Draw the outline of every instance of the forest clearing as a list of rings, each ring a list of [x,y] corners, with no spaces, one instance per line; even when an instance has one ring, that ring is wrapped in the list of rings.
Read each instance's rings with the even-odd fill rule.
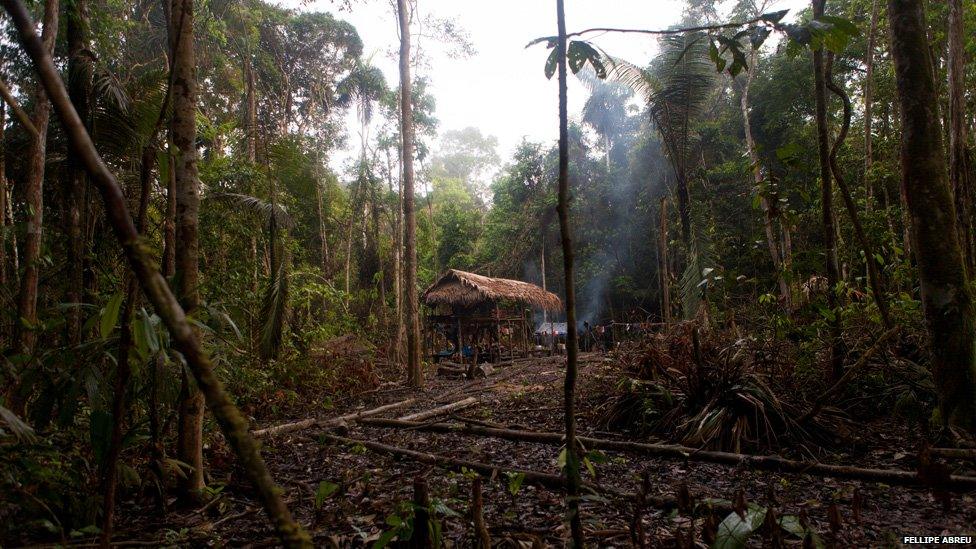
[[[674,548],[976,546],[976,189],[976,0],[621,0],[620,5],[558,0],[511,6],[441,0],[135,0],[0,0],[0,476],[0,547],[670,547]]]

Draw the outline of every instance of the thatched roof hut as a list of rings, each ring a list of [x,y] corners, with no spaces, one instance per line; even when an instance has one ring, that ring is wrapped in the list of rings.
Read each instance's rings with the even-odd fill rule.
[[[485,302],[510,301],[523,303],[539,309],[553,312],[562,311],[562,303],[558,296],[533,284],[515,280],[488,277],[460,270],[450,269],[425,291],[423,295],[424,304],[434,307],[441,305],[471,307]]]

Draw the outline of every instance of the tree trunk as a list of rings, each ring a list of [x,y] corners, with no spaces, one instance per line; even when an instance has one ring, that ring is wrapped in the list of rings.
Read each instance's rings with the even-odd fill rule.
[[[976,428],[976,357],[974,353],[974,308],[966,274],[964,256],[959,243],[952,197],[943,150],[942,134],[937,107],[938,98],[927,41],[925,17],[921,0],[890,0],[888,5],[892,56],[895,65],[896,81],[902,117],[901,161],[902,167],[902,187],[911,221],[910,228],[911,238],[918,266],[922,303],[931,344],[933,374],[938,388],[941,422],[973,433]]]
[[[106,214],[134,274],[170,333],[173,347],[181,352],[215,416],[219,425],[253,486],[283,545],[287,547],[311,547],[310,538],[293,519],[260,454],[258,445],[248,432],[248,425],[214,373],[210,357],[203,349],[182,308],[154,264],[154,260],[141,242],[126,205],[124,196],[118,182],[102,160],[71,103],[49,51],[38,37],[29,14],[20,0],[0,0],[15,25],[27,52],[56,109],[73,153],[80,157],[88,175],[101,191]]]
[[[8,188],[6,176],[6,144],[5,135],[6,113],[6,103],[0,100],[0,287],[6,287],[8,281],[7,248],[7,232],[8,228],[6,216],[8,195]],[[9,343],[6,339],[6,322],[0,322],[0,339],[5,345]]]
[[[411,43],[407,0],[397,0],[397,9],[400,33],[399,67],[400,73],[400,117],[402,146],[403,202],[405,229],[405,281],[403,285],[406,307],[407,379],[410,387],[419,388],[424,385],[420,348],[419,298],[417,290],[417,263],[414,170],[413,164],[414,146],[414,124],[412,112],[412,88],[410,60]]]
[[[74,155],[67,155],[67,208],[66,233],[68,240],[66,302],[73,304],[82,303],[83,297],[86,240],[87,184],[84,170]],[[88,0],[73,0],[67,7],[68,72],[69,94],[81,118],[87,125],[90,121],[91,83],[92,60],[90,50]],[[80,306],[73,306],[68,309],[66,327],[69,344],[76,345],[80,342],[82,315]]]
[[[173,78],[173,110],[170,130],[176,150],[175,168],[175,265],[179,282],[178,295],[186,314],[192,314],[200,304],[198,254],[198,219],[200,186],[197,167],[196,122],[197,93],[195,56],[193,40],[194,9],[193,0],[171,0],[169,30]],[[177,458],[193,468],[180,483],[185,497],[198,498],[204,486],[204,475],[202,449],[202,432],[204,412],[204,395],[193,386],[184,370],[181,377]]]
[[[666,197],[660,198],[659,215],[658,248],[658,260],[659,282],[661,297],[661,312],[662,320],[666,326],[670,325],[671,321],[670,284],[670,278],[668,256],[668,230],[667,207]]]
[[[577,360],[578,348],[575,302],[574,254],[569,214],[569,154],[567,88],[567,45],[564,0],[556,0],[558,36],[557,41],[557,59],[559,110],[559,158],[557,211],[559,219],[564,269],[564,282],[567,331],[566,347],[567,357],[564,390],[564,406],[566,451],[565,472],[567,493],[566,500],[573,548],[580,549],[585,547],[583,526],[579,503],[581,484],[579,447],[576,437],[575,396],[578,368]]]
[[[872,134],[873,114],[873,93],[874,89],[873,76],[875,43],[877,31],[878,7],[878,0],[872,0],[872,6],[865,63],[866,71],[863,84],[864,106],[864,177],[863,182],[865,189],[865,208],[868,213],[872,210],[873,192],[873,187],[871,179],[871,171],[873,164],[873,138]]]
[[[843,174],[837,162],[837,155],[846,138],[849,129],[852,116],[852,105],[849,97],[846,92],[833,81],[832,77],[833,53],[828,55],[825,72],[827,88],[841,99],[843,103],[843,122],[841,130],[830,152],[830,165],[855,233],[865,257],[865,262],[870,290],[877,306],[884,326],[890,330],[893,326],[890,316],[887,301],[881,280],[881,262],[876,257],[875,249],[864,230],[859,218],[857,209],[849,189],[846,184]]]
[[[826,275],[828,286],[827,294],[828,306],[834,316],[830,321],[829,338],[829,357],[830,379],[836,381],[843,373],[843,355],[840,348],[841,340],[839,316],[837,305],[836,287],[839,281],[839,273],[834,216],[832,208],[832,190],[830,160],[830,148],[827,124],[826,85],[823,48],[817,48],[813,54],[815,84],[816,118],[821,178],[822,220],[824,247],[826,258]],[[815,18],[824,14],[826,0],[813,0],[813,14]]]
[[[965,81],[966,59],[964,25],[964,15],[962,0],[948,0],[949,9],[948,50],[949,132],[949,170],[950,186],[954,193],[958,234],[967,268],[967,274],[972,275],[974,267],[974,259],[971,223],[972,195],[967,144]]]
[[[45,176],[46,146],[51,105],[43,86],[38,81],[33,92],[34,111],[32,117],[32,122],[38,133],[30,144],[28,152],[28,170],[24,192],[28,213],[23,250],[23,261],[24,267],[18,299],[18,318],[22,320],[17,323],[17,348],[22,352],[32,354],[36,340],[37,308],[40,261],[43,232],[43,184]],[[44,5],[43,26],[41,39],[47,52],[52,55],[58,31],[59,0],[46,0]],[[14,413],[20,413],[21,402],[15,402]]]
[[[761,163],[752,132],[749,113],[749,93],[753,77],[756,69],[756,54],[754,50],[750,53],[749,66],[746,81],[741,90],[740,105],[747,148],[751,164],[756,191],[759,195],[763,214],[763,223],[768,249],[776,275],[784,307],[788,311],[792,310],[792,298],[791,291],[779,249],[774,223],[774,213],[773,208],[765,192]]]
[[[132,318],[139,299],[137,280],[128,269],[124,277],[125,301],[119,324],[120,330],[112,409],[112,430],[102,480],[103,508],[101,542],[104,547],[109,547],[113,533],[117,491],[118,463],[121,454],[124,431],[124,420],[128,410],[127,399],[132,370],[129,357],[133,345]],[[156,159],[156,146],[146,145],[143,149],[140,168],[140,188],[137,221],[137,230],[140,235],[145,235],[147,225],[149,198],[151,191],[153,166]],[[155,133],[150,138],[150,142],[155,140]]]

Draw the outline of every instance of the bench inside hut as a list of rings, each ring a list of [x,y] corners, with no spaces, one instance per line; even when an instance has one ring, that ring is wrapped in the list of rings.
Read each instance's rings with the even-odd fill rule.
[[[489,277],[451,268],[423,293],[423,302],[430,309],[426,318],[426,346],[434,363],[446,360],[466,365],[474,365],[487,362],[495,363],[528,355],[534,344],[534,316],[540,312],[557,313],[562,311],[562,303],[558,296],[533,284],[515,280]]]

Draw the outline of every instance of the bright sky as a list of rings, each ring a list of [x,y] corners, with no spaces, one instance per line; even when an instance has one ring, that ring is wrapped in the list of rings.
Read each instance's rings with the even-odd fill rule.
[[[542,71],[548,51],[543,44],[525,48],[529,41],[540,36],[556,34],[555,1],[549,0],[419,0],[420,19],[429,14],[442,18],[452,18],[467,32],[477,54],[465,59],[451,59],[444,48],[428,38],[418,38],[430,59],[422,74],[431,80],[440,132],[472,126],[498,138],[500,158],[507,160],[523,137],[536,141],[554,141],[558,134],[556,79],[547,80]],[[666,28],[680,20],[684,0],[566,0],[567,31],[593,27]],[[398,46],[397,23],[389,0],[370,0],[354,3],[353,11],[339,12],[332,0],[283,0],[281,4],[316,11],[330,11],[355,25],[365,45],[365,55],[375,54],[372,61],[384,72],[389,85],[395,86],[399,79],[395,54]],[[642,65],[650,60],[656,48],[653,36],[607,34],[592,37],[594,42],[611,54]],[[571,77],[569,91],[569,117],[578,117],[585,98],[585,89]],[[809,4],[806,0],[779,0],[770,10],[791,9],[788,20],[801,8]],[[339,170],[349,151],[334,156],[333,167]],[[349,128],[358,127],[352,113]],[[359,141],[351,135],[350,144],[354,148]]]

